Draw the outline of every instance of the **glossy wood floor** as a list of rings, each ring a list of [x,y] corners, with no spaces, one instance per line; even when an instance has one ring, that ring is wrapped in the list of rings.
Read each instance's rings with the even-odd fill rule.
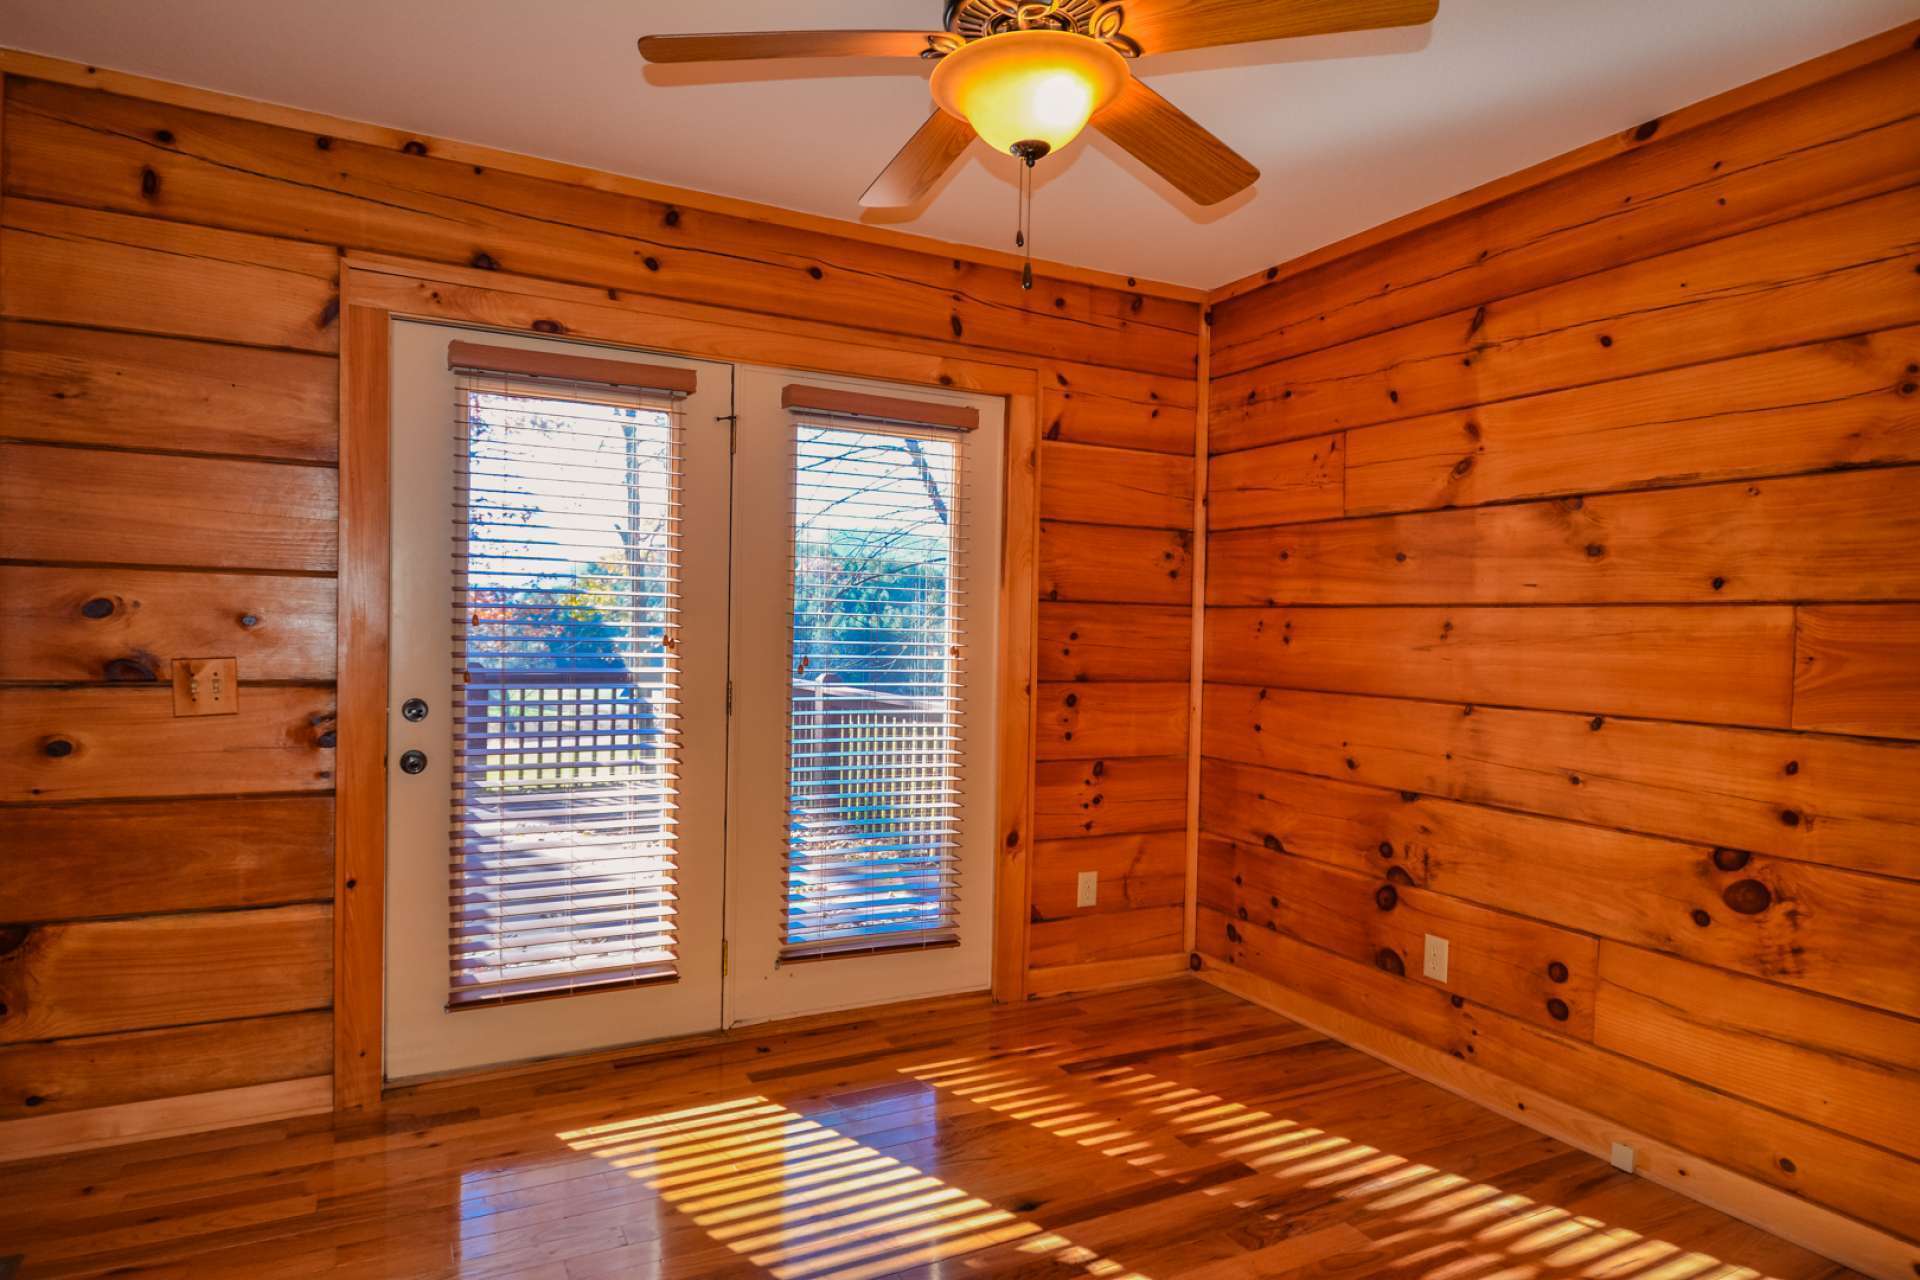
[[[0,1255],[22,1255],[19,1274],[226,1277],[748,1277],[849,1280],[886,1276],[1177,1278],[1349,1276],[1487,1280],[1556,1275],[1669,1280],[1845,1276],[1853,1273],[1516,1125],[1197,981],[1001,1009],[971,997],[824,1019],[528,1074],[409,1090],[372,1118],[289,1122],[0,1168]]]

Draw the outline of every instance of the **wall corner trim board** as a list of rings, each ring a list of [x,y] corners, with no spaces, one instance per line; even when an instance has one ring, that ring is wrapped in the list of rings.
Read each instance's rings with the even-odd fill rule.
[[[0,49],[0,806],[45,864],[0,890],[0,919],[28,940],[0,959],[0,1085],[37,1101],[30,1116],[0,1095],[0,1149],[27,1155],[380,1103],[383,737],[386,593],[385,332],[394,315],[995,395],[1008,403],[994,995],[1006,1001],[1173,979],[1189,972],[1593,1153],[1631,1141],[1644,1175],[1876,1276],[1920,1267],[1920,983],[1903,962],[1920,921],[1920,251],[1920,21],[1206,294],[1066,268],[1027,298],[1012,260]],[[238,652],[241,715],[175,721],[153,676],[172,658]],[[1450,938],[1450,982],[1419,976],[1424,933]],[[274,982],[234,976],[274,946],[287,960]],[[132,426],[127,386],[154,387],[152,419]],[[157,960],[111,990],[95,979],[141,954]],[[671,246],[640,265],[633,227]]]

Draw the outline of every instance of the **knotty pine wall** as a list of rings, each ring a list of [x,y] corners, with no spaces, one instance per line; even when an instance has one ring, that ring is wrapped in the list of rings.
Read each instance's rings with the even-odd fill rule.
[[[1287,1004],[1432,1049],[1467,1065],[1450,1082],[1512,1111],[1512,1082],[1907,1239],[1920,1239],[1920,393],[1920,57],[1910,28],[1883,58],[1721,117],[1649,122],[1596,163],[1217,302],[1213,311],[1199,946],[1213,965],[1270,980]],[[1450,981],[1421,976],[1426,933],[1451,939]]]
[[[1143,292],[1046,278],[1025,295],[1011,270],[552,180],[435,154],[440,143],[367,128],[305,129],[260,122],[247,107],[210,111],[99,90],[89,70],[67,68],[59,80],[6,77],[0,263],[0,840],[0,1126],[0,1145],[72,1141],[152,1125],[165,1098],[247,1089],[165,1113],[187,1126],[239,1109],[324,1102],[331,1063],[332,863],[340,253],[357,249],[491,269],[842,326],[850,339],[1035,368],[1044,376],[1037,827],[1030,941],[1035,990],[1181,966],[1198,304]],[[241,712],[232,718],[172,719],[166,682],[172,658],[238,654]],[[1103,902],[1077,911],[1072,875],[1100,870]]]

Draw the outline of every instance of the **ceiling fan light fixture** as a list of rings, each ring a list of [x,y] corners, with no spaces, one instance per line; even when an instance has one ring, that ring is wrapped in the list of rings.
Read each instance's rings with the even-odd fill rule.
[[[1101,41],[1078,34],[1055,30],[1025,30],[998,34],[973,41],[941,59],[932,74],[931,91],[940,109],[971,124],[978,135],[997,151],[1026,158],[1061,150],[1083,130],[1093,115],[1113,101],[1131,74],[1124,57]]]

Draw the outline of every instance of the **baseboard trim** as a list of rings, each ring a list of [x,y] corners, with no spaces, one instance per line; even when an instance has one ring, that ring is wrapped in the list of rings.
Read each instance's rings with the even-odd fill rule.
[[[1030,997],[1059,995],[1113,989],[1169,980],[1188,973],[1190,961],[1186,952],[1029,969],[1026,988]]]
[[[44,1157],[157,1138],[177,1136],[329,1112],[333,1104],[332,1076],[314,1076],[294,1080],[122,1104],[8,1122],[0,1126],[0,1163]]]
[[[1528,1087],[1513,1082],[1255,974],[1208,957],[1198,975],[1207,983],[1307,1026],[1430,1083],[1581,1150],[1606,1160],[1615,1141],[1636,1148],[1636,1174],[1879,1280],[1910,1280],[1920,1273],[1920,1248],[1864,1223],[1729,1170]]]

